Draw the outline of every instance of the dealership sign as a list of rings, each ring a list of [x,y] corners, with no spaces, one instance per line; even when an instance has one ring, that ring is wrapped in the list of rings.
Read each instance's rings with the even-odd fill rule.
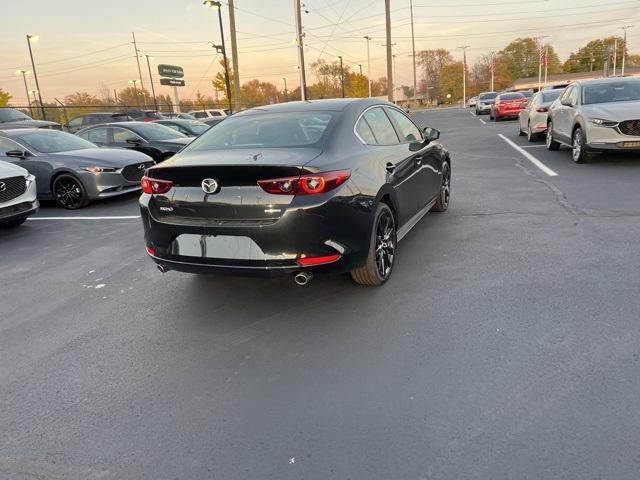
[[[184,72],[182,67],[178,66],[162,64],[158,64],[158,72],[161,77],[178,78],[184,78]]]
[[[180,79],[166,78],[161,78],[160,80],[160,84],[166,86],[172,86],[181,87],[185,86],[185,81]]]

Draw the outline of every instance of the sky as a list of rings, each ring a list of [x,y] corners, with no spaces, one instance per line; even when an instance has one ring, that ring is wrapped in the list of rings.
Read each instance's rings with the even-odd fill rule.
[[[136,34],[139,50],[152,56],[151,66],[157,93],[170,93],[170,88],[158,85],[157,63],[179,65],[184,67],[186,86],[180,89],[180,98],[194,98],[196,91],[213,96],[210,79],[221,69],[208,41],[220,42],[217,10],[204,7],[201,0],[21,0],[2,12],[5,18],[0,35],[0,87],[11,94],[13,105],[26,105],[26,93],[18,69],[31,70],[25,34],[38,34],[33,50],[43,99],[49,102],[79,90],[97,94],[106,88],[112,90],[126,88],[129,80],[139,78],[132,42],[132,31]],[[468,45],[468,63],[492,50],[498,51],[516,37],[549,36],[545,40],[553,45],[562,60],[589,40],[622,33],[617,27],[635,24],[628,36],[630,52],[640,53],[640,0],[413,0],[416,50],[447,48],[459,59],[463,56],[459,46]],[[366,35],[371,36],[371,76],[375,79],[386,75],[384,0],[303,0],[302,21],[305,33],[305,60],[307,65],[320,58],[332,62],[339,55],[355,70],[360,63],[367,73]],[[287,87],[294,90],[299,84],[295,38],[294,0],[236,0],[236,22],[241,82],[256,78],[283,87],[283,77],[287,77]],[[396,56],[396,85],[412,85],[410,0],[390,0],[393,50]],[[228,53],[230,57],[228,4],[223,1],[223,20]],[[148,73],[143,63],[143,82],[148,85]],[[32,75],[27,77],[30,90],[35,88]]]

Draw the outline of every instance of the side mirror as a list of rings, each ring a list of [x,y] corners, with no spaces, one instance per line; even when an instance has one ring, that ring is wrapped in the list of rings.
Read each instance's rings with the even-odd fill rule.
[[[434,128],[430,127],[425,127],[423,130],[424,135],[426,141],[430,142],[434,141],[440,138],[440,131]]]
[[[138,138],[127,138],[126,141],[126,143],[134,145],[139,145],[143,142]]]
[[[10,150],[12,151],[6,151],[4,156],[11,157],[24,159],[27,155],[26,152],[19,150]]]

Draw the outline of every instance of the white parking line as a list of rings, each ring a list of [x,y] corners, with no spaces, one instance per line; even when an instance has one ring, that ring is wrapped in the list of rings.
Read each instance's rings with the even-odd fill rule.
[[[140,216],[82,216],[69,216],[67,217],[29,217],[28,220],[120,220],[139,219]]]
[[[543,172],[549,176],[558,176],[558,174],[554,171],[545,165],[535,157],[528,152],[523,149],[507,138],[502,134],[497,135],[504,140],[508,144],[520,153],[527,159]]]
[[[486,125],[486,121],[483,119],[479,119],[479,120],[482,124]]]

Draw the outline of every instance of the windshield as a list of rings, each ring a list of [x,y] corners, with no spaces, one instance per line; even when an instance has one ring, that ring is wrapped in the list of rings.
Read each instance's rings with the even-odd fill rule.
[[[140,135],[145,139],[149,141],[161,141],[185,137],[187,136],[164,125],[152,123],[147,123],[130,127],[134,132]]]
[[[21,112],[17,110],[9,108],[0,108],[0,122],[19,121],[28,120],[32,120],[32,118]]]
[[[484,93],[479,96],[479,100],[494,100],[497,95],[497,93],[493,93]]]
[[[207,130],[210,126],[199,121],[195,120],[196,121],[189,121],[188,123],[189,129],[198,134],[200,134]]]
[[[251,115],[232,117],[210,129],[191,144],[186,150],[203,150],[259,147],[276,148],[308,146],[318,143],[322,138],[334,114],[326,112],[292,112],[290,113],[275,113]]]
[[[563,90],[557,89],[557,90],[542,91],[542,101],[546,103],[551,102],[552,102],[556,99],[562,94]]]
[[[582,103],[586,105],[591,104],[633,101],[640,100],[640,81],[622,81],[620,82],[609,82],[596,84],[584,85],[582,91]]]
[[[88,141],[74,135],[64,132],[52,130],[43,130],[39,131],[26,133],[16,136],[34,150],[44,153],[57,153],[92,148],[96,148],[96,145]]]

